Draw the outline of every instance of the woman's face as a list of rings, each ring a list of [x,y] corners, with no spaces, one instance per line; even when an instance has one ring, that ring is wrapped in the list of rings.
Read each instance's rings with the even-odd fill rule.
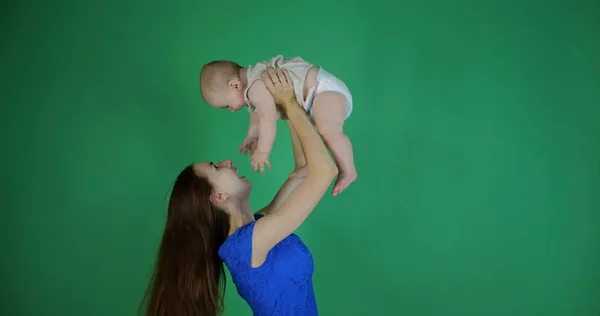
[[[249,194],[251,187],[250,182],[243,176],[238,176],[238,169],[233,166],[231,160],[225,160],[218,163],[204,162],[194,164],[193,169],[198,176],[205,177],[213,187],[216,192],[220,192],[225,194],[229,197],[243,198]]]

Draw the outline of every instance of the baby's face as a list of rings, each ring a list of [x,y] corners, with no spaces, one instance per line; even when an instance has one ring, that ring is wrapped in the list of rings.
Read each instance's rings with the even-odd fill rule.
[[[229,109],[231,112],[235,112],[246,106],[243,90],[238,90],[230,88],[228,91],[226,99],[225,108]]]
[[[235,112],[246,106],[245,99],[244,100],[243,90],[239,90],[234,88],[229,87],[225,92],[223,92],[211,106],[218,109],[227,109],[232,112]]]

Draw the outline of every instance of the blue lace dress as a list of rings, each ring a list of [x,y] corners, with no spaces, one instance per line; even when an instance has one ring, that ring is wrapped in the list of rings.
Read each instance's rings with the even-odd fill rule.
[[[238,228],[224,243],[219,250],[219,255],[228,268],[239,294],[249,305],[255,316],[314,316],[318,315],[312,280],[314,265],[313,259],[309,250],[297,235],[291,234],[276,245],[270,250],[264,263],[255,269],[251,265],[252,238],[255,220]],[[255,214],[255,218],[258,222],[263,215]]]

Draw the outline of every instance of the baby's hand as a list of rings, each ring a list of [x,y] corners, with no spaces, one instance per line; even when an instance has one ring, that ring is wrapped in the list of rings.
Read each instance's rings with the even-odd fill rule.
[[[269,160],[269,153],[259,152],[253,152],[251,158],[251,162],[253,170],[256,171],[260,170],[261,173],[264,174],[264,165],[267,165],[270,170],[271,166]]]
[[[257,143],[258,137],[251,135],[247,135],[239,149],[240,153],[245,155],[248,153],[252,154],[255,150],[257,146]]]

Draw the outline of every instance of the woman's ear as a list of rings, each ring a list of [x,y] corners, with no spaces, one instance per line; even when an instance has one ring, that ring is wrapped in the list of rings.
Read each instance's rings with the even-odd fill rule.
[[[217,205],[221,204],[225,202],[227,198],[227,196],[225,193],[221,192],[213,192],[212,194],[211,192],[210,199],[211,203]]]

